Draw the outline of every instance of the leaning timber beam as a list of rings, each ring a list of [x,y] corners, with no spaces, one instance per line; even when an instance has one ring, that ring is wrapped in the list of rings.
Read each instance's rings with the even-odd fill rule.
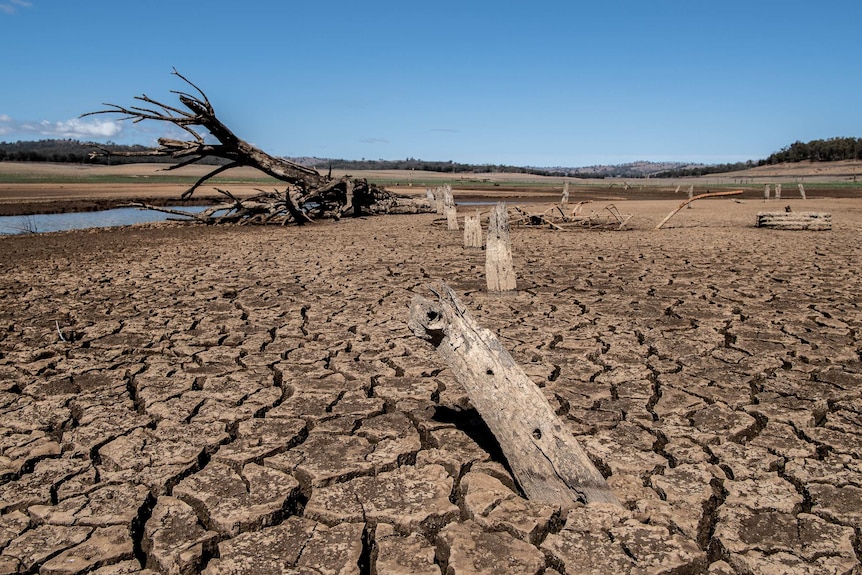
[[[458,381],[464,386],[472,403],[498,441],[512,471],[527,498],[567,508],[578,501],[619,503],[604,478],[559,418],[539,388],[533,383],[491,332],[476,323],[449,287],[442,284],[430,290],[438,297],[434,302],[418,296],[412,301],[409,325],[414,334],[431,342],[453,371]]]
[[[741,190],[734,191],[727,191],[706,193],[691,197],[687,200],[683,202],[666,216],[654,229],[660,229],[677,213],[692,202],[699,199],[711,197],[730,196],[740,195],[744,192]]]

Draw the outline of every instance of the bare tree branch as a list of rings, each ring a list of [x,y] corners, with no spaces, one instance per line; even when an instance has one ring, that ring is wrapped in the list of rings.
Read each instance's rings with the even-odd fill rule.
[[[105,109],[86,113],[81,117],[102,114],[120,114],[121,119],[136,123],[147,121],[165,122],[184,130],[193,140],[181,140],[163,137],[158,140],[158,148],[145,152],[115,152],[99,146],[90,156],[150,157],[168,157],[183,160],[167,168],[171,170],[199,162],[206,158],[218,158],[227,162],[203,176],[180,195],[186,200],[203,184],[215,176],[236,167],[249,166],[288,184],[286,191],[242,201],[223,191],[218,191],[231,199],[231,203],[214,212],[229,210],[228,214],[214,219],[210,216],[193,215],[197,220],[206,217],[213,221],[235,221],[237,217],[253,222],[272,222],[283,216],[299,224],[314,220],[311,214],[339,218],[349,208],[359,215],[364,207],[379,213],[402,203],[405,211],[427,211],[431,208],[421,203],[411,206],[414,202],[394,195],[363,180],[353,180],[348,177],[337,179],[322,175],[315,170],[279,157],[272,156],[239,138],[219,120],[205,92],[175,69],[172,73],[194,89],[197,94],[180,91],[172,91],[185,109],[166,104],[144,94],[133,98],[146,106],[125,106],[104,103]],[[208,143],[198,130],[205,130],[218,144]],[[142,205],[146,210],[154,207]]]

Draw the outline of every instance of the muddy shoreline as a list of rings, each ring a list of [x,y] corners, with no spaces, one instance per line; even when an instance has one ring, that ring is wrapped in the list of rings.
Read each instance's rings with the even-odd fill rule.
[[[461,237],[434,215],[374,217],[282,229],[161,224],[0,238],[0,524],[0,563],[6,571],[84,573],[99,566],[111,573],[188,572],[220,573],[318,570],[351,573],[753,573],[851,573],[860,568],[862,516],[862,283],[855,262],[862,261],[862,200],[820,198],[766,203],[753,199],[697,201],[657,232],[653,227],[679,200],[624,201],[632,222],[626,231],[513,228],[512,239],[518,291],[501,296],[484,291],[484,251],[463,249]],[[478,322],[492,331],[534,381],[606,478],[623,507],[583,506],[561,511],[523,498],[458,382],[432,348],[407,329],[408,304],[437,280],[450,284]],[[758,210],[832,212],[831,232],[781,232],[753,227]]]

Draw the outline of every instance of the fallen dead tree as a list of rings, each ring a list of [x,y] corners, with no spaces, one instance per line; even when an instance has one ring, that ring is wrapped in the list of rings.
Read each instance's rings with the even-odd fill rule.
[[[430,290],[438,297],[434,302],[418,296],[411,303],[409,326],[415,335],[430,342],[445,360],[467,392],[471,402],[496,438],[516,479],[528,498],[567,508],[577,501],[619,503],[604,478],[556,414],[541,391],[528,377],[492,333],[475,322],[449,287],[442,284]]]
[[[282,224],[292,222],[300,224],[319,218],[339,218],[343,216],[382,213],[412,213],[432,211],[426,203],[395,194],[359,178],[324,176],[315,170],[267,153],[239,138],[219,120],[206,94],[174,69],[173,73],[194,89],[195,94],[179,91],[172,91],[185,109],[160,102],[145,95],[134,97],[144,105],[124,106],[104,104],[108,108],[82,115],[119,114],[134,123],[149,120],[170,123],[191,135],[191,140],[160,138],[157,149],[144,152],[114,152],[100,147],[91,156],[141,156],[174,158],[179,161],[165,169],[173,170],[211,158],[218,158],[225,162],[198,180],[180,195],[184,199],[189,198],[206,181],[230,169],[245,166],[252,167],[287,184],[283,191],[266,192],[261,189],[255,197],[240,199],[224,190],[217,190],[226,197],[225,203],[197,213],[168,209],[141,203],[133,204],[137,207],[183,216],[206,223],[227,223]],[[216,144],[208,143],[202,134],[204,130],[216,140]]]

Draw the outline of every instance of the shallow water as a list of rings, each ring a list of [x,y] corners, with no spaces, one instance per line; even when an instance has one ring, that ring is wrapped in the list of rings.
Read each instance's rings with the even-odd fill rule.
[[[24,216],[0,216],[0,234],[42,233],[80,229],[122,226],[141,223],[164,221],[168,219],[182,219],[182,217],[155,211],[135,208],[117,208],[103,211],[54,214],[40,214]],[[177,206],[171,208],[191,212],[198,212],[204,210],[206,206]]]

